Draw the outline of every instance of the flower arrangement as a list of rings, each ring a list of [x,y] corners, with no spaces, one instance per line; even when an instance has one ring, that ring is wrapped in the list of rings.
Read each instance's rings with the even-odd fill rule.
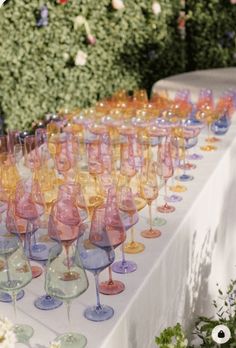
[[[169,327],[165,329],[161,332],[160,336],[155,338],[155,342],[159,345],[160,348],[185,348],[188,346],[188,342],[181,326],[178,322],[174,327]]]
[[[60,348],[61,347],[61,343],[58,341],[55,341],[51,342],[51,343],[49,348]]]
[[[14,348],[16,343],[16,336],[14,332],[14,328],[12,323],[6,318],[0,318],[0,347],[3,348]]]
[[[197,336],[200,342],[197,347],[213,348],[219,345],[222,347],[236,347],[236,330],[235,332],[236,324],[236,281],[231,280],[231,281],[225,293],[218,287],[219,298],[213,301],[213,305],[216,309],[216,314],[215,318],[210,317],[200,316],[197,320],[193,331],[193,335]],[[155,338],[155,341],[160,348],[194,348],[194,345],[189,345],[184,333],[184,331],[179,323],[173,327],[169,327],[163,330],[158,337]]]

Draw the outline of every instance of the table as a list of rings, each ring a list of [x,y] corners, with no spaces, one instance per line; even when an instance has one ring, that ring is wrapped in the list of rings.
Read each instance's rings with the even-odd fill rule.
[[[185,184],[189,188],[183,195],[184,199],[176,205],[176,212],[167,216],[168,222],[165,226],[161,227],[162,235],[159,239],[145,240],[138,233],[148,224],[146,207],[140,214],[140,221],[136,229],[137,240],[144,242],[146,247],[145,252],[137,255],[127,255],[128,258],[137,262],[139,268],[136,272],[126,275],[114,275],[114,279],[120,279],[126,283],[126,291],[116,296],[109,296],[101,295],[102,303],[113,306],[115,313],[114,317],[108,321],[99,323],[90,322],[83,318],[83,311],[85,307],[95,302],[95,288],[92,276],[88,273],[90,284],[89,289],[80,297],[73,302],[71,314],[73,330],[84,334],[88,340],[88,348],[155,348],[154,336],[167,326],[173,325],[178,321],[182,323],[188,332],[191,328],[195,318],[201,314],[210,314],[212,310],[211,301],[217,295],[216,281],[224,288],[236,274],[236,257],[234,247],[236,243],[236,219],[235,208],[236,186],[236,117],[234,117],[230,130],[218,145],[218,151],[204,154],[204,159],[198,162],[197,168],[192,172],[196,180]],[[46,348],[56,335],[68,330],[65,305],[53,311],[44,312],[34,308],[33,302],[36,297],[44,293],[43,284],[43,276],[32,281],[25,289],[26,295],[17,305],[19,322],[32,325],[36,332],[30,342],[30,348]],[[205,80],[195,85],[195,76],[202,72],[194,72],[192,82],[189,74],[179,76],[179,86],[177,76],[173,78],[175,87],[188,87],[196,94],[195,88],[206,87]],[[9,304],[0,303],[0,313],[14,320],[13,309]],[[214,89],[220,92],[222,77],[226,72],[220,68],[218,77],[214,82]],[[168,82],[171,87],[172,79],[156,83],[154,89]],[[108,278],[106,269],[101,275],[101,279]],[[203,142],[205,135],[201,133],[199,142]],[[211,72],[204,72],[204,76],[215,75]],[[162,191],[158,200],[159,205],[162,200]],[[188,78],[182,85],[182,76]],[[228,86],[226,80],[223,90]],[[117,258],[121,254],[117,249]],[[218,78],[219,84],[215,84]]]
[[[197,101],[199,90],[202,88],[206,88],[213,89],[215,97],[219,97],[222,92],[223,91],[230,88],[236,88],[236,67],[230,68],[224,68],[205,70],[201,70],[182,74],[173,76],[166,78],[155,83],[152,89],[152,92],[159,89],[166,89],[172,98],[178,89],[188,88],[191,92],[193,101]]]

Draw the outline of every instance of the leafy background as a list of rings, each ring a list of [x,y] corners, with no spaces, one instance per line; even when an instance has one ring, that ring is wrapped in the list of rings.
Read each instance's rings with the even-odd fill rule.
[[[188,13],[188,19],[186,23],[186,53],[188,60],[187,69],[192,70],[212,68],[232,66],[236,66],[236,4],[232,4],[230,0],[203,0],[199,1],[193,0],[186,0],[186,9]]]
[[[145,88],[149,90],[154,82],[161,78],[189,70],[236,65],[236,5],[232,5],[229,0],[187,0],[186,5],[187,18],[186,25],[186,40],[182,40],[178,26],[179,12],[184,5],[184,0],[159,0],[162,12],[156,17],[152,11],[153,0],[124,0],[125,10],[117,11],[112,8],[111,0],[69,0],[66,5],[59,5],[56,0],[8,0],[0,10],[0,112],[3,116],[7,127],[24,129],[30,127],[33,121],[43,117],[47,112],[54,112],[62,108],[86,107],[94,104],[97,100],[110,95],[117,89],[132,90],[136,88]],[[84,28],[74,29],[74,20],[80,14],[88,20],[92,33],[97,39],[95,46],[88,44]],[[49,26],[41,28],[35,26],[40,7],[45,3],[49,8]],[[88,54],[86,66],[75,66],[74,59],[79,49]]]
[[[155,16],[152,11],[152,0],[125,0],[125,10],[117,11],[112,8],[110,0],[71,0],[65,5],[60,5],[54,0],[9,0],[0,10],[0,104],[7,126],[21,128],[29,127],[33,120],[40,118],[47,112],[54,112],[61,108],[85,107],[94,103],[99,99],[111,95],[116,89],[124,89],[131,90],[135,88],[142,87],[149,89],[154,82],[162,77],[183,71],[185,67],[184,53],[183,46],[177,26],[180,5],[179,0],[161,0],[162,11],[160,15]],[[82,15],[87,19],[93,34],[97,40],[94,46],[88,44],[84,28],[74,29],[74,20],[77,15]],[[49,26],[37,29],[36,20],[40,6],[46,3],[49,8]],[[74,60],[78,49],[88,53],[87,65],[83,66],[75,66]]]

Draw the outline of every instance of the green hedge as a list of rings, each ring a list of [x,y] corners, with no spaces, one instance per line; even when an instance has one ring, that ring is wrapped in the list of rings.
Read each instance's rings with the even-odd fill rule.
[[[22,129],[30,126],[33,120],[40,118],[47,112],[54,112],[61,108],[85,107],[94,103],[99,99],[112,94],[115,90],[123,88],[130,90],[140,87],[150,89],[153,83],[160,78],[183,71],[185,66],[184,44],[180,37],[177,22],[180,6],[179,0],[160,0],[162,11],[157,17],[152,11],[152,0],[124,0],[125,9],[119,11],[112,9],[111,0],[69,0],[66,5],[59,5],[56,0],[8,0],[0,10],[0,108],[5,118],[6,125],[12,128],[16,127]],[[88,45],[84,27],[74,29],[74,20],[78,15],[83,16],[87,19],[92,33],[96,38],[96,45]],[[49,25],[41,28],[36,27],[36,19],[39,13],[39,9],[45,2],[48,6],[49,14]],[[83,66],[75,66],[74,59],[79,49],[87,53],[87,64]]]
[[[187,39],[186,41],[188,61],[188,70],[193,70],[219,67],[234,66],[236,65],[236,4],[231,4],[230,0],[203,0],[199,1],[193,0],[187,0],[186,3],[188,15],[188,19],[186,23]]]

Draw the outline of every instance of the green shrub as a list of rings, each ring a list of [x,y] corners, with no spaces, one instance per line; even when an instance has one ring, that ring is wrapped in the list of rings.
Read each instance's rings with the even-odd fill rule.
[[[186,42],[188,61],[188,69],[192,70],[232,66],[236,66],[236,5],[231,4],[230,0],[203,0],[199,1],[193,0],[188,0],[186,3],[189,17],[186,24],[187,34]]]
[[[112,9],[111,0],[69,0],[66,5],[59,5],[56,0],[8,0],[0,10],[0,108],[5,118],[6,125],[12,128],[16,127],[22,129],[30,126],[32,121],[42,117],[46,112],[54,112],[61,108],[85,107],[94,103],[99,99],[110,95],[117,89],[151,88],[152,84],[160,78],[183,71],[185,67],[184,44],[180,38],[177,26],[180,5],[178,0],[160,0],[162,11],[157,17],[152,13],[152,0],[125,0],[125,9],[119,11]],[[84,27],[74,29],[74,20],[78,15],[83,16],[87,19],[92,33],[96,38],[96,45],[88,45]],[[35,23],[41,7],[45,2],[48,6],[49,14],[49,21],[48,26],[38,28]],[[78,49],[87,53],[87,64],[83,66],[76,66],[74,62]]]

